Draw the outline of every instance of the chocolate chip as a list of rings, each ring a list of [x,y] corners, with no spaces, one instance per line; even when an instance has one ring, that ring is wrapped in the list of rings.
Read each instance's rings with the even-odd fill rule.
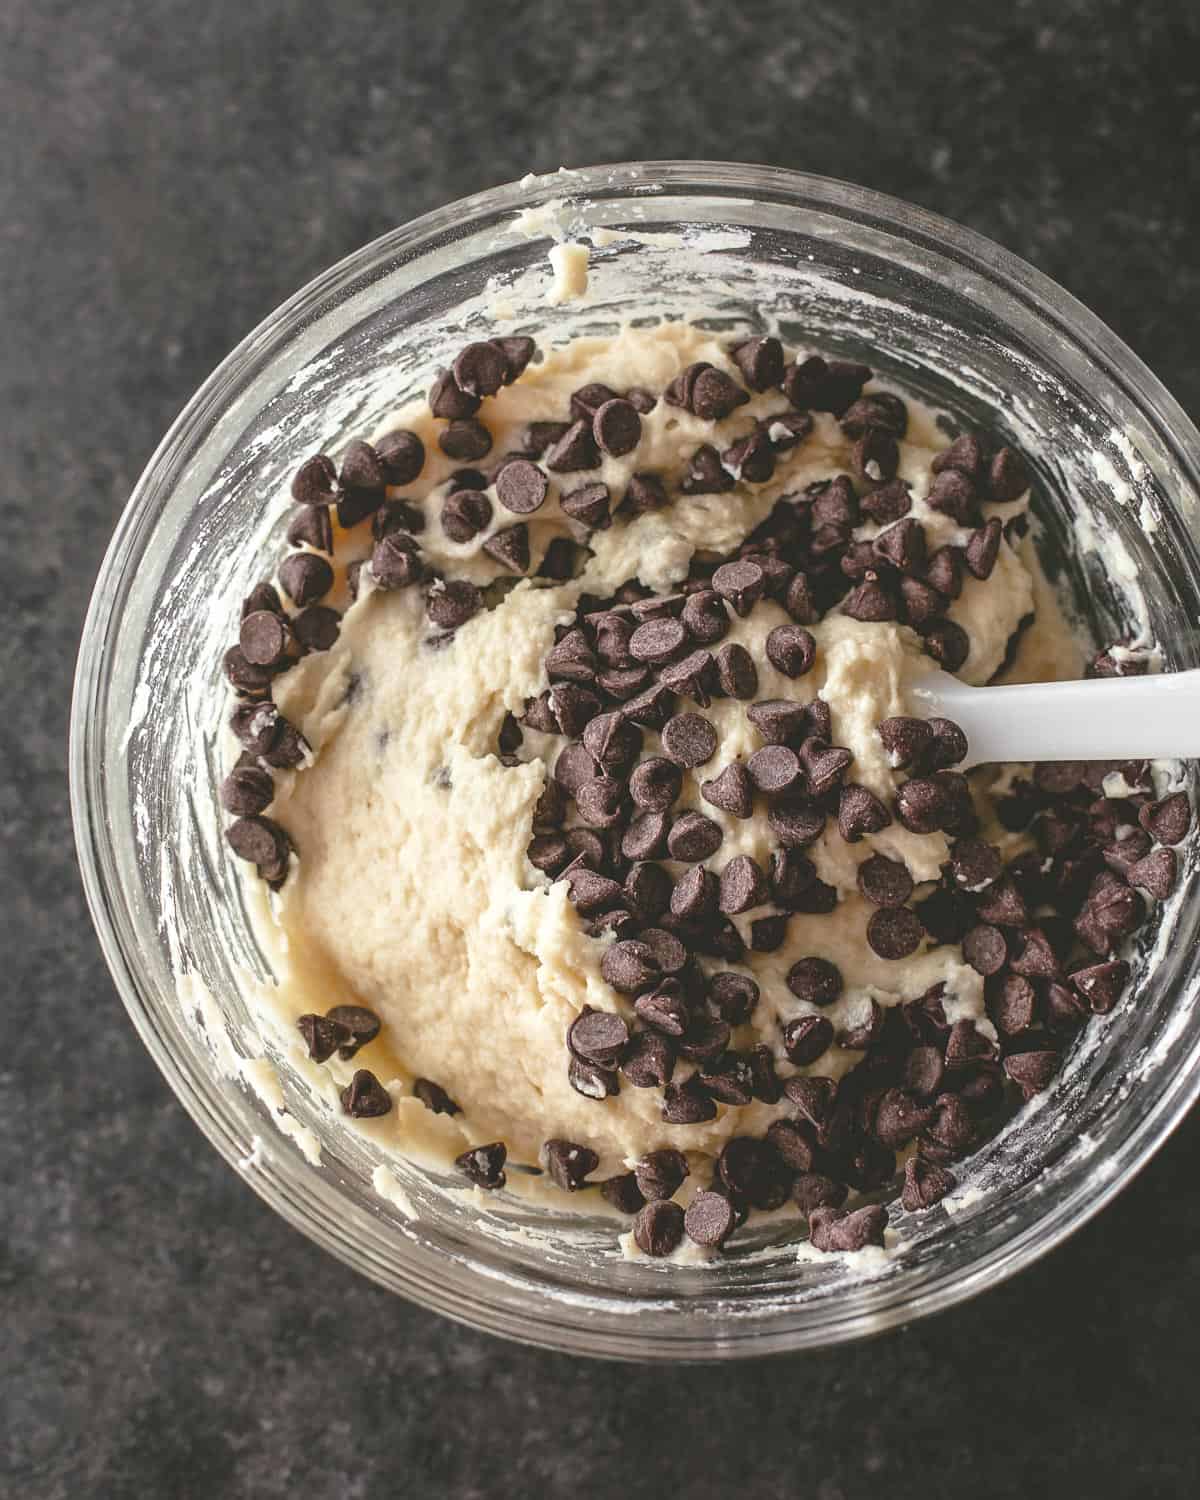
[[[1011,877],[1006,876],[989,886],[977,908],[980,921],[1003,927],[1025,927],[1029,921],[1027,905]]]
[[[436,378],[427,398],[431,413],[436,417],[444,419],[460,419],[472,417],[480,408],[481,398],[463,390],[459,387],[451,371],[443,371]]]
[[[438,436],[438,445],[447,456],[456,461],[470,463],[484,458],[491,449],[493,440],[490,432],[481,422],[474,418],[453,419]]]
[[[827,1051],[834,1041],[834,1027],[827,1018],[808,1015],[786,1022],[783,1027],[783,1045],[789,1060],[798,1065],[803,1066],[813,1063]]]
[[[973,532],[966,545],[965,558],[967,567],[974,576],[982,580],[989,578],[996,564],[1003,531],[1001,520],[993,517],[982,527]]]
[[[620,1090],[619,1080],[615,1071],[603,1068],[586,1060],[572,1056],[569,1061],[567,1075],[569,1084],[576,1092],[589,1099],[598,1100],[619,1094]]]
[[[552,876],[557,875],[570,861],[572,857],[571,851],[564,837],[559,833],[545,833],[536,835],[530,842],[526,850],[526,856],[535,868]]]
[[[683,1153],[673,1148],[663,1148],[645,1154],[635,1163],[634,1172],[639,1190],[648,1202],[671,1200],[689,1174],[688,1162]]]
[[[263,869],[275,869],[286,861],[289,848],[287,836],[283,829],[272,820],[259,816],[246,816],[240,818],[226,830],[226,839],[236,856]]]
[[[390,534],[375,544],[370,558],[370,571],[379,587],[386,590],[404,588],[419,582],[424,571],[417,545],[406,532]]]
[[[748,1136],[734,1136],[725,1145],[717,1158],[716,1169],[719,1180],[730,1193],[757,1208],[768,1210],[779,1207],[788,1197],[787,1168],[771,1142]]]
[[[775,468],[775,449],[766,431],[760,427],[755,427],[751,432],[727,448],[721,456],[722,467],[739,481],[757,484],[767,483],[773,476]]]
[[[751,817],[753,812],[753,788],[750,774],[740,762],[732,762],[716,778],[702,783],[700,789],[702,797],[711,804],[742,820]]]
[[[956,1188],[956,1180],[950,1172],[935,1163],[913,1156],[905,1163],[905,1178],[901,1196],[902,1207],[909,1212],[918,1212],[933,1206]]]
[[[599,467],[600,458],[593,437],[590,418],[577,419],[548,450],[545,460],[547,467],[557,473],[575,472]]]
[[[1158,848],[1138,861],[1129,869],[1127,877],[1130,885],[1146,891],[1157,901],[1165,901],[1173,891],[1177,878],[1177,858],[1173,848]]]
[[[949,673],[957,672],[965,663],[970,653],[970,640],[963,628],[951,620],[942,620],[923,630],[922,637],[925,652]]]
[[[229,719],[230,726],[236,737],[248,752],[256,757],[264,756],[272,747],[279,735],[283,721],[273,703],[269,702],[261,703],[253,702],[239,705]]]
[[[924,937],[922,926],[915,913],[906,907],[888,907],[876,910],[868,920],[866,931],[867,942],[873,951],[881,958],[892,961],[903,959],[917,950]]]
[[[519,514],[531,514],[539,509],[547,497],[549,485],[545,474],[539,466],[527,459],[517,458],[505,463],[496,476],[495,485],[498,500],[508,511]]]
[[[587,1185],[585,1179],[599,1164],[599,1157],[591,1149],[561,1138],[553,1138],[544,1142],[540,1154],[541,1163],[556,1186],[565,1191],[573,1193]]]
[[[640,763],[630,775],[629,789],[632,800],[640,808],[647,811],[662,812],[668,810],[678,797],[682,788],[682,771],[676,764],[664,757],[650,757]]]
[[[241,622],[239,638],[240,648],[243,658],[253,666],[260,667],[278,666],[286,657],[291,640],[291,633],[287,621],[274,611],[260,610],[245,615]]]
[[[669,759],[677,765],[688,769],[696,767],[708,761],[717,749],[717,734],[711,722],[699,714],[689,712],[674,716],[662,729],[662,748]]]
[[[670,815],[663,812],[645,812],[633,819],[621,837],[621,852],[626,859],[645,861],[660,857],[665,853],[667,836],[671,825]],[[607,796],[606,803],[613,813],[611,822],[597,824],[594,826],[614,826],[621,818],[623,811],[623,801],[619,792]],[[599,796],[589,793],[590,798]]]
[[[728,861],[720,873],[718,904],[720,910],[727,915],[736,915],[762,904],[768,899],[768,889],[766,879],[757,863],[749,855],[739,855]]]
[[[877,483],[890,481],[896,477],[900,459],[899,446],[893,434],[878,428],[870,428],[853,445],[851,452],[851,463],[856,474],[866,482]]]
[[[976,479],[982,474],[986,460],[984,445],[978,436],[965,433],[934,457],[931,467],[934,473],[940,473],[948,469],[958,470]]]
[[[752,658],[744,647],[736,643],[730,643],[721,647],[716,656],[718,682],[723,693],[727,696],[744,701],[752,698],[758,689],[758,674]],[[790,709],[798,706],[789,704]]]
[[[792,1187],[793,1200],[806,1216],[822,1210],[839,1208],[844,1202],[848,1193],[846,1186],[819,1172],[805,1171],[798,1174],[794,1180]]]
[[[724,1021],[733,1026],[745,1024],[751,1017],[760,997],[759,987],[751,977],[728,971],[721,971],[710,976],[708,987],[708,1000]]]
[[[945,1069],[942,1054],[935,1045],[923,1044],[913,1048],[905,1058],[902,1073],[903,1086],[918,1098],[927,1099],[936,1095],[942,1085]]]
[[[788,973],[786,982],[789,989],[795,997],[803,1002],[823,1007],[834,1003],[841,993],[843,985],[841,973],[833,963],[820,957],[812,956],[801,959],[793,964]]]
[[[625,788],[620,782],[601,777],[595,777],[581,784],[575,791],[576,806],[580,816],[588,827],[599,829],[614,828],[625,817]],[[650,850],[629,857],[647,858]]]
[[[1190,829],[1192,816],[1190,802],[1186,792],[1178,791],[1159,801],[1149,802],[1140,808],[1138,815],[1141,826],[1158,844],[1176,845],[1182,841]]]
[[[709,444],[702,444],[693,454],[680,484],[682,492],[689,495],[719,493],[732,489],[736,482],[734,476],[724,466],[716,448]]]
[[[656,957],[648,945],[634,940],[616,942],[606,949],[601,959],[600,972],[605,981],[620,993],[635,994],[651,986],[659,979],[661,972]]]
[[[305,461],[295,473],[291,486],[292,497],[300,504],[308,506],[324,506],[333,502],[337,495],[337,478],[335,464],[326,454],[318,454]]]
[[[704,588],[688,596],[682,609],[681,622],[693,639],[705,645],[712,644],[721,639],[729,630],[730,624],[726,608],[714,590]]]
[[[483,551],[511,572],[518,574],[527,573],[530,565],[530,548],[528,527],[526,523],[520,523],[495,531],[483,544]]]
[[[267,772],[255,766],[236,766],[222,782],[220,792],[220,800],[225,810],[239,817],[252,817],[264,811],[274,798],[274,781]]]
[[[664,929],[651,927],[642,930],[640,942],[650,950],[662,973],[672,975],[680,973],[688,962],[686,949],[676,936]],[[668,900],[664,900],[659,908],[660,912],[667,910]],[[669,882],[665,871],[659,871],[661,875]]]
[[[890,825],[892,818],[885,805],[867,788],[858,784],[850,784],[842,788],[838,811],[838,825],[842,838],[848,843],[857,843],[865,836],[875,833]]]
[[[890,1151],[899,1151],[931,1123],[934,1115],[933,1107],[922,1103],[901,1089],[889,1088],[881,1096],[875,1111],[873,1129],[875,1137]]]
[[[718,891],[717,877],[709,870],[698,866],[686,872],[677,882],[671,896],[670,910],[677,917],[688,920],[694,920],[705,916],[715,909]]]
[[[481,398],[493,395],[513,378],[505,351],[497,342],[481,341],[467,344],[455,358],[452,368],[455,384],[468,395]]]
[[[603,1181],[600,1186],[601,1197],[619,1212],[628,1215],[636,1214],[645,1204],[633,1172],[627,1172]]]
[[[484,495],[472,489],[459,489],[449,494],[443,502],[440,518],[443,531],[451,540],[461,544],[471,540],[490,523],[493,512],[491,501]]]
[[[641,418],[635,406],[626,399],[617,398],[607,400],[596,410],[592,420],[592,431],[596,443],[603,452],[613,456],[622,456],[633,451],[640,441],[642,428]]]
[[[462,626],[483,608],[483,599],[479,590],[466,580],[452,580],[446,583],[439,580],[431,586],[426,601],[426,612],[430,620],[442,629],[453,630]]]
[[[560,497],[560,506],[565,515],[589,529],[605,529],[610,523],[611,496],[607,486],[601,483],[590,483],[582,486]]]
[[[431,1113],[452,1116],[460,1113],[460,1107],[441,1086],[430,1080],[418,1077],[414,1082],[413,1089],[414,1094]]]
[[[842,602],[841,611],[850,618],[867,623],[883,623],[897,619],[896,603],[892,595],[874,572],[868,572],[861,583],[851,590]]]
[[[926,570],[926,582],[948,599],[957,599],[961,593],[963,580],[964,556],[961,548],[947,545],[936,550],[929,559]]]
[[[962,939],[963,955],[969,965],[978,973],[986,977],[997,973],[1004,967],[1008,957],[1007,944],[1002,932],[991,924],[981,923],[971,928]]]
[[[1019,932],[1020,950],[1011,960],[1011,967],[1014,974],[1037,979],[1057,978],[1060,971],[1060,965],[1052,945],[1045,932],[1035,926]]]
[[[597,714],[590,719],[583,731],[583,742],[603,774],[618,778],[627,772],[640,752],[643,738],[640,730],[618,711]]]
[[[821,797],[838,786],[845,772],[854,759],[852,753],[844,747],[833,746],[818,736],[810,736],[801,743],[800,756],[809,784],[809,789],[814,796]]]
[[[536,722],[532,722],[527,711],[526,726],[552,733],[560,732],[571,737],[579,737],[600,710],[600,701],[594,693],[577,683],[562,681],[554,683],[547,696],[546,711],[550,714],[549,722],[539,713]]]
[[[750,780],[758,790],[769,796],[783,796],[799,788],[804,780],[799,757],[791,748],[780,745],[768,745],[753,754],[748,760],[746,770]]]
[[[785,849],[792,850],[808,846],[820,836],[826,822],[826,814],[818,804],[807,799],[797,799],[785,804],[775,804],[768,809],[768,825]]]
[[[980,1060],[990,1060],[996,1054],[993,1044],[977,1030],[973,1022],[966,1019],[953,1023],[946,1040],[945,1051],[945,1061],[948,1069],[962,1068]]]
[[[1019,498],[1030,485],[1030,477],[1024,461],[1016,451],[1008,447],[1003,447],[992,458],[988,471],[988,492],[991,499],[997,502],[1010,502]]]
[[[631,1085],[640,1088],[663,1088],[671,1081],[676,1059],[673,1047],[661,1036],[652,1031],[645,1031],[634,1037],[621,1064],[621,1070]]]
[[[1016,1036],[1030,1029],[1035,1023],[1037,1016],[1037,997],[1030,980],[1012,972],[993,976],[985,987],[988,1015],[997,1029],[1005,1036]]]
[[[361,440],[353,440],[347,447],[343,455],[339,477],[343,490],[377,491],[383,489],[386,483],[385,470],[377,452],[371,444]]]
[[[943,784],[933,777],[911,778],[898,789],[896,800],[896,814],[903,826],[913,833],[932,833],[942,829],[952,810],[952,799]]]
[[[664,665],[683,650],[687,643],[687,633],[685,627],[676,619],[666,617],[651,619],[638,626],[630,638],[629,647],[630,653],[636,660],[654,665]]]
[[[757,393],[782,385],[784,364],[783,348],[781,342],[773,336],[756,336],[740,344],[733,349],[731,357],[738,367],[747,385]]]
[[[887,1210],[881,1205],[872,1204],[856,1210],[850,1211],[822,1207],[813,1209],[809,1215],[810,1241],[815,1249],[824,1252],[857,1252],[869,1246],[883,1246],[884,1233],[888,1220]]]
[[[904,437],[907,429],[907,409],[903,399],[888,392],[876,392],[861,397],[848,408],[839,421],[844,434],[852,439],[862,437],[870,430],[877,429],[889,432],[898,438]]]
[[[632,1231],[635,1244],[646,1254],[655,1258],[669,1256],[682,1241],[684,1230],[684,1211],[680,1206],[669,1200],[660,1200],[647,1203],[635,1217]]]
[[[803,676],[811,669],[816,656],[816,643],[809,631],[796,624],[776,626],[768,635],[765,648],[768,659],[775,668],[786,676],[793,679]]]
[[[709,652],[700,650],[690,653],[680,660],[669,664],[659,671],[660,683],[679,696],[691,697],[701,708],[709,706],[714,692],[718,691],[718,676],[715,662]]]
[[[716,1117],[718,1108],[696,1076],[678,1084],[668,1083],[664,1090],[662,1117],[665,1123],[686,1125],[703,1123]]]
[[[617,1066],[629,1042],[629,1029],[623,1018],[614,1012],[598,1010],[586,1005],[569,1027],[567,1034],[567,1044],[573,1054],[602,1068],[611,1069]]]
[[[262,757],[268,765],[278,769],[293,769],[305,763],[311,752],[308,743],[296,728],[286,720],[280,718],[278,734],[270,747],[264,751]]]
[[[695,1195],[684,1214],[684,1228],[687,1235],[694,1243],[706,1248],[721,1248],[736,1226],[735,1211],[726,1197],[717,1192],[705,1191]]]
[[[969,525],[978,512],[978,494],[973,480],[959,469],[944,469],[936,474],[926,496],[926,503],[933,509],[949,516],[961,525]]]
[[[722,420],[738,407],[749,400],[749,395],[724,372],[710,366],[700,371],[691,384],[689,394],[689,409],[697,416],[706,421]]]
[[[673,887],[673,880],[662,866],[648,861],[635,861],[626,874],[624,888],[631,908],[643,921],[656,919],[668,910]],[[665,972],[674,972],[674,966],[667,966],[663,952],[651,938],[658,930],[648,928],[642,940],[649,942]]]
[[[314,1062],[323,1063],[329,1059],[339,1047],[352,1040],[349,1030],[323,1016],[316,1014],[304,1014],[297,1019],[297,1026],[305,1042],[309,1058]]]
[[[1129,964],[1122,960],[1114,960],[1077,969],[1071,976],[1071,983],[1087,1003],[1090,1009],[1097,1014],[1106,1014],[1112,1010],[1129,979],[1130,971]]]
[[[627,511],[634,517],[664,508],[668,503],[668,496],[661,479],[653,473],[640,472],[632,475],[629,480],[622,501],[622,509]]]
[[[287,527],[286,538],[291,546],[307,545],[325,553],[331,553],[333,548],[332,525],[328,508],[314,505],[301,508]]]
[[[287,596],[298,606],[303,607],[317,601],[332,588],[334,579],[333,570],[329,562],[324,558],[312,553],[303,552],[292,554],[285,558],[279,568],[280,583]]]
[[[717,593],[729,602],[739,616],[745,617],[765,592],[766,576],[761,566],[748,560],[742,560],[723,564],[715,570],[712,579],[712,586]]]
[[[354,1073],[350,1084],[339,1093],[343,1113],[355,1118],[374,1118],[387,1114],[392,1108],[391,1097],[376,1076],[370,1070],[360,1069]]]
[[[1059,1053],[1048,1050],[1038,1050],[1011,1054],[1003,1059],[1004,1071],[1020,1089],[1025,1101],[1048,1088],[1060,1064]]]
[[[471,1182],[483,1189],[496,1190],[504,1187],[507,1179],[504,1169],[508,1151],[502,1142],[493,1142],[472,1148],[455,1158],[455,1163]]]
[[[913,893],[914,882],[905,865],[876,853],[858,867],[856,879],[859,892],[872,904],[882,908],[902,907]]]
[[[877,535],[872,544],[876,556],[883,562],[902,572],[916,574],[924,569],[926,562],[926,544],[924,527],[910,516],[900,520]]]
[[[686,812],[679,817],[672,827],[668,836],[668,847],[671,858],[692,863],[702,861],[716,852],[724,838],[719,825],[704,815],[696,812]]]
[[[872,377],[870,369],[863,365],[845,361],[826,361],[820,356],[814,355],[785,367],[784,390],[790,403],[801,409],[829,411],[838,417],[860,397],[863,384]]]
[[[293,617],[292,628],[298,643],[306,652],[318,652],[328,650],[336,643],[340,630],[340,616],[337,611],[322,605],[313,605]]]

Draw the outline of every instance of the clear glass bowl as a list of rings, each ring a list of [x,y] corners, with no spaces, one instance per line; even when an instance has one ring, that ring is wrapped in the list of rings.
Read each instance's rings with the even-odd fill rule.
[[[1054,1087],[981,1152],[951,1208],[897,1218],[898,1250],[882,1264],[797,1256],[795,1245],[761,1242],[708,1268],[622,1260],[611,1219],[518,1206],[511,1216],[448,1193],[437,1174],[397,1167],[404,1207],[373,1192],[374,1147],[343,1128],[254,1027],[241,989],[244,972],[264,970],[213,812],[223,694],[218,667],[241,599],[282,535],[287,477],[300,458],[370,429],[399,400],[425,388],[438,355],[508,313],[507,330],[551,338],[673,312],[726,326],[776,317],[786,338],[867,361],[919,393],[1004,428],[1035,459],[1052,501],[1042,505],[1048,559],[1068,575],[1103,641],[1123,633],[1120,568],[1061,545],[1072,533],[1117,538],[1142,583],[1151,626],[1173,669],[1198,665],[1200,437],[1170,396],[1115,336],[1060,288],[993,243],[914,207],[835,181],[745,165],[648,162],[531,179],[458,202],[381,238],[318,278],[254,331],[197,392],[153,457],[130,499],[102,567],[83,636],[72,716],[72,804],[85,887],[107,959],[135,1025],[175,1092],[214,1145],[278,1212],[346,1263],[425,1306],[497,1334],[577,1353],[662,1360],[738,1357],[838,1343],[947,1307],[1022,1268],[1098,1210],[1160,1143],[1200,1090],[1196,894],[1186,879],[1148,938],[1136,999],[1090,1027]],[[548,307],[546,254],[559,228],[595,239],[589,301]],[[320,1139],[318,1165],[278,1133],[279,1124]],[[254,1060],[267,1054],[283,1091],[247,1086],[272,1075]]]

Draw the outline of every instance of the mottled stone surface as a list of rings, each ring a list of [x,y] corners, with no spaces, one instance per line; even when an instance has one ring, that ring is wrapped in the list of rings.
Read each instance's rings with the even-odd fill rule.
[[[988,1499],[1041,1493],[1194,1496],[1198,1488],[1193,1329],[1200,1308],[1195,1115],[1118,1202],[1043,1263],[984,1299],[904,1334],[828,1355],[677,1373],[551,1358],[466,1332],[351,1278],[268,1211],[209,1149],[172,1099],[126,1021],[101,960],[77,883],[67,812],[65,731],[73,659],[90,583],[124,498],[159,437],[201,378],[274,305],[339,256],[412,214],[531,169],[642,156],[756,159],[857,180],[966,221],[1032,260],[1101,313],[1197,415],[1200,371],[1192,357],[1200,281],[1200,30],[1193,5],[1069,3],[637,5],[316,5],[9,1],[0,17],[0,87],[7,130],[0,171],[0,404],[7,436],[0,681],[0,898],[7,1036],[0,1072],[3,1305],[0,1492],[23,1497],[250,1497],[715,1495]]]

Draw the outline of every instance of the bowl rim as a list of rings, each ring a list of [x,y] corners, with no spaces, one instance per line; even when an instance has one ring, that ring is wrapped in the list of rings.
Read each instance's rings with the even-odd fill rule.
[[[161,1034],[139,988],[135,946],[122,931],[124,893],[106,855],[107,806],[98,789],[103,775],[94,735],[110,622],[117,611],[129,563],[148,524],[145,504],[249,361],[265,362],[335,292],[412,257],[439,237],[563,197],[595,202],[644,194],[648,204],[667,194],[752,199],[840,216],[966,262],[1070,337],[1132,392],[1132,398],[1185,457],[1191,474],[1200,473],[1200,433],[1153,373],[1104,322],[1045,274],[980,233],[903,200],[835,178],[750,163],[668,160],[610,164],[522,178],[448,203],[383,234],[321,272],[269,314],[222,360],[181,410],[145,465],[117,523],[101,564],[83,626],[70,711],[69,771],[71,811],[84,890],[102,951],[132,1023],[179,1102],[235,1171],[244,1146]],[[537,1347],[617,1359],[714,1360],[826,1347],[866,1337],[956,1305],[1040,1258],[1098,1213],[1150,1158],[1200,1094],[1200,1068],[1194,1051],[1191,1066],[1161,1080],[1160,1091],[1119,1146],[1117,1168],[1086,1189],[1083,1183],[947,1284],[924,1285],[876,1310],[845,1315],[814,1328],[777,1330],[751,1319],[723,1329],[710,1322],[639,1338],[631,1321],[600,1330],[590,1319],[556,1317],[563,1301],[547,1297],[547,1313],[488,1298],[486,1279],[473,1273],[473,1289],[382,1268],[348,1238],[318,1231],[304,1201],[264,1172],[237,1174],[293,1227],[375,1281],[454,1321]]]

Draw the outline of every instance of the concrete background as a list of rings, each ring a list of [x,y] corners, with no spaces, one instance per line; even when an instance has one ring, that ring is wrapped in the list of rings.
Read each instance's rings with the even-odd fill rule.
[[[1,1059],[0,1492],[22,1497],[363,1496],[638,1496],[986,1497],[1054,1493],[1194,1497],[1200,1480],[1194,1387],[1200,1121],[1194,1115],[1118,1202],[1045,1262],[980,1301],[907,1332],[829,1355],[676,1373],[547,1357],[461,1330],[351,1278],[268,1211],[216,1157],[175,1104],[127,1023],[98,952],[78,884],[66,805],[66,718],[76,643],[92,579],[120,507],[161,433],[211,366],[279,301],[349,250],[417,212],[528,170],[635,157],[698,156],[770,162],[858,180],[962,220],[1030,259],[1098,311],[1200,417],[1200,364],[1194,359],[1200,232],[1200,17],[1188,3],[750,4],[408,5],[9,0],[0,13],[0,359],[4,535],[0,622],[0,904],[6,1023]]]

